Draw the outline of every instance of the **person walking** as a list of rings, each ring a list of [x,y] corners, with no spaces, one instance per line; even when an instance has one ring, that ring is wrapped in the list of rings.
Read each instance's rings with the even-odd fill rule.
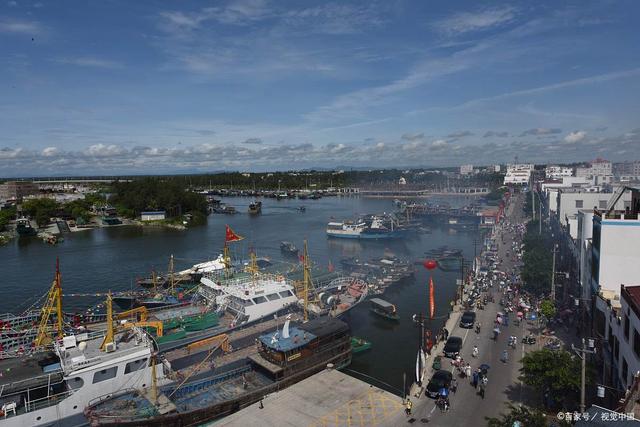
[[[472,374],[472,371],[470,363],[467,363],[465,370],[465,374],[467,378],[471,378]]]
[[[405,410],[406,415],[409,416],[411,415],[412,405],[412,401],[409,399],[407,399]]]
[[[455,394],[457,391],[457,385],[458,387],[457,379],[454,377],[452,380],[450,387],[451,392]]]
[[[476,358],[478,355],[479,351],[477,345],[474,345],[472,353],[472,357]]]
[[[505,363],[508,361],[508,352],[505,348],[502,353],[501,360],[504,364]]]
[[[474,371],[472,377],[472,384],[474,388],[476,388],[478,387],[479,375],[477,371]]]

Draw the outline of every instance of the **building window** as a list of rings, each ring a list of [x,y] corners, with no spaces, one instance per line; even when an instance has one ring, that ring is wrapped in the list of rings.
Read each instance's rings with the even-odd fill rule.
[[[614,336],[614,344],[613,348],[614,358],[617,360],[619,356],[619,341],[615,335]]]
[[[117,367],[110,367],[112,368],[104,369],[95,373],[93,378],[93,382],[94,384],[100,382],[111,379],[115,377],[117,373]]]
[[[637,357],[640,358],[640,335],[636,329],[634,327],[633,345],[634,351]]]
[[[629,318],[625,313],[624,318],[624,336],[626,341],[628,342],[629,340]]]
[[[126,364],[124,374],[128,374],[135,371],[145,368],[147,359],[143,358]]]
[[[575,207],[578,208],[583,208],[584,203],[583,200],[575,200]]]
[[[601,209],[606,209],[607,207],[608,201],[606,200],[599,200],[599,204],[598,208]]]
[[[624,385],[626,386],[627,382],[628,370],[628,365],[626,360],[623,356],[622,359],[622,377]]]

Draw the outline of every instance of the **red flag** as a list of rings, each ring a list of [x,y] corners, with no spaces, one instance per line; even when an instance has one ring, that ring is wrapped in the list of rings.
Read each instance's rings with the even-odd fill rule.
[[[304,263],[305,258],[304,255],[299,255],[299,258],[300,262]]]
[[[430,314],[430,319],[434,318],[435,309],[434,290],[434,284],[432,278],[433,277],[430,277],[429,286],[429,294]]]
[[[233,242],[242,240],[244,237],[237,235],[227,224],[226,227],[225,242]]]

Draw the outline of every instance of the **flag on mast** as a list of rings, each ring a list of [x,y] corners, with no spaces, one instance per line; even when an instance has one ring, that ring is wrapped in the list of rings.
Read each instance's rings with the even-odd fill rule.
[[[239,241],[244,239],[245,238],[237,234],[227,225],[226,224],[225,243]]]
[[[430,277],[429,286],[429,295],[430,315],[430,319],[434,319],[435,308],[434,289],[434,285],[432,277]]]

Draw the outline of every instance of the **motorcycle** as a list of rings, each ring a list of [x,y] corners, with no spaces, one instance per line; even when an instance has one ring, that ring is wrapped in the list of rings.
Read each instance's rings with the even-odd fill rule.
[[[481,334],[480,333],[481,328],[479,324],[478,323],[475,327],[475,331],[477,334]]]
[[[536,343],[536,339],[533,335],[529,335],[522,338],[522,343],[530,345],[532,345]]]

